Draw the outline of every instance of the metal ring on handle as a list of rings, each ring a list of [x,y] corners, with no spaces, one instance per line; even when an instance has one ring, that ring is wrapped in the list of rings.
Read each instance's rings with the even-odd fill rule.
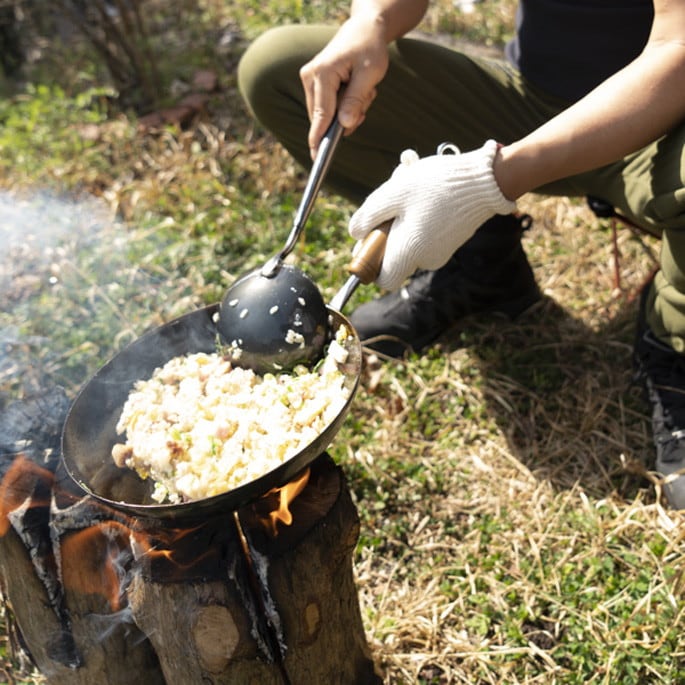
[[[439,144],[437,148],[437,155],[450,154],[459,155],[461,151],[460,150],[457,145],[449,142],[444,142]]]

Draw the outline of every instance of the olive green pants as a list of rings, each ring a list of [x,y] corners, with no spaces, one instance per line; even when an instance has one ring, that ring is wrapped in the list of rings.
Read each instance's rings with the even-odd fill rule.
[[[528,83],[513,67],[504,61],[469,56],[430,42],[405,37],[391,46],[389,69],[361,127],[341,142],[326,180],[329,188],[358,204],[387,178],[398,163],[401,150],[413,148],[422,156],[434,154],[438,143],[449,141],[466,151],[480,147],[489,137],[505,144],[520,138],[564,109],[569,103],[548,95]],[[685,352],[685,123],[655,143],[617,163],[536,189],[543,194],[570,196],[592,195],[603,199],[650,232],[662,237],[661,269],[656,276],[648,301],[647,320],[655,334],[680,352]],[[239,87],[252,113],[306,168],[311,165],[307,143],[308,119],[298,69],[322,49],[335,32],[335,27],[298,25],[272,29],[253,42],[244,55],[239,66]]]

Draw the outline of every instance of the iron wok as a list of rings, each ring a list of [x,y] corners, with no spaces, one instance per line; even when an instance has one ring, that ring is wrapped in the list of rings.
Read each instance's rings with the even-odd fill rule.
[[[216,352],[218,335],[216,324],[218,308],[217,304],[186,314],[141,336],[109,361],[82,388],[67,414],[62,435],[62,459],[65,470],[83,491],[108,506],[135,516],[168,519],[201,519],[211,514],[236,510],[290,481],[327,448],[341,427],[357,389],[362,366],[362,352],[358,335],[348,320],[340,312],[329,307],[331,335],[342,325],[349,329],[348,358],[343,368],[348,397],[342,409],[311,443],[276,468],[260,477],[233,489],[211,497],[180,503],[156,503],[151,496],[154,484],[150,479],[143,480],[133,469],[116,467],[111,452],[113,445],[122,441],[115,428],[126,400],[136,381],[150,378],[154,370],[174,357],[199,352]]]

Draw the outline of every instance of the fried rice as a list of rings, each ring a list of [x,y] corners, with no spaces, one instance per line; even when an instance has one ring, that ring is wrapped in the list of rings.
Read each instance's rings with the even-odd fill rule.
[[[114,446],[112,456],[118,466],[134,469],[142,478],[154,480],[153,499],[157,502],[178,503],[217,495],[256,479],[277,467],[309,445],[339,414],[351,394],[340,366],[346,360],[345,338],[349,334],[342,326],[317,371],[299,367],[289,374],[259,376],[251,370],[235,367],[219,353],[198,353],[175,357],[154,372],[151,378],[136,383],[125,404],[117,425],[117,433],[125,436],[125,441]]]

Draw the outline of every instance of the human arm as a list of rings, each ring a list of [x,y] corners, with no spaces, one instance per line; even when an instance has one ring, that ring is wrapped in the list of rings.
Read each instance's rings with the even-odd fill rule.
[[[525,137],[500,149],[495,159],[494,174],[504,195],[512,200],[547,183],[614,162],[657,139],[685,119],[685,0],[654,0],[655,15],[648,42],[639,56],[576,103]]]
[[[350,232],[355,239],[362,239],[378,220],[395,219],[389,235],[386,255],[378,283],[389,289],[395,289],[417,268],[437,269],[492,215],[507,211],[502,198],[515,201],[523,194],[557,180],[611,163],[657,139],[685,119],[685,0],[656,0],[654,21],[648,42],[640,56],[571,107],[525,137],[495,150],[494,157],[489,142],[479,149],[451,160],[438,161],[437,156],[420,159],[406,172],[396,175],[371,194],[350,221]],[[488,187],[488,201],[468,210],[473,205],[471,189]],[[473,177],[474,167],[480,171]]]
[[[348,134],[355,130],[364,120],[365,113],[375,96],[376,87],[383,78],[388,68],[388,44],[413,28],[420,22],[427,8],[428,0],[353,0],[349,18],[340,28],[327,46],[300,70],[310,121],[308,143],[313,156],[326,129],[332,120],[337,108],[339,121]],[[345,89],[338,103],[338,95],[344,83]]]

